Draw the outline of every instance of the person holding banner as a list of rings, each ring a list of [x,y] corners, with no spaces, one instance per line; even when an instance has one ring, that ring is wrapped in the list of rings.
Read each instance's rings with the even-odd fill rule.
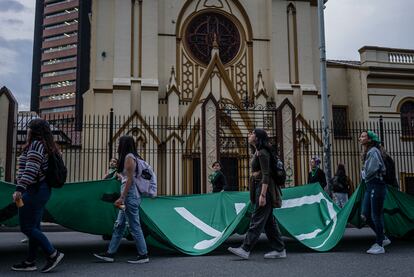
[[[367,251],[368,254],[381,254],[385,253],[384,246],[390,245],[391,241],[384,235],[384,202],[387,191],[387,186],[383,180],[386,170],[384,162],[381,155],[380,146],[380,140],[377,134],[372,131],[365,131],[360,134],[359,141],[363,148],[363,152],[361,157],[363,164],[363,168],[361,172],[362,180],[365,182],[366,188],[362,204],[361,219],[367,223],[374,231],[376,235],[376,242]]]
[[[248,141],[251,147],[253,153],[253,157],[251,162],[252,174],[250,182],[250,199],[255,208],[251,216],[250,225],[245,237],[242,246],[235,248],[231,247],[227,248],[230,252],[244,259],[248,259],[251,251],[255,245],[264,229],[272,250],[264,255],[264,258],[286,258],[286,252],[285,247],[280,230],[273,214],[273,208],[281,208],[281,192],[279,187],[275,185],[275,181],[272,179],[270,170],[271,150],[267,133],[264,129],[257,128],[248,134]]]
[[[129,136],[122,136],[119,141],[118,153],[119,157],[118,169],[117,171],[122,182],[121,189],[121,195],[114,203],[119,209],[118,216],[114,226],[114,229],[110,243],[106,252],[94,254],[95,257],[106,262],[114,262],[115,253],[117,252],[127,227],[127,220],[131,235],[135,241],[136,247],[138,254],[137,258],[127,262],[137,264],[148,263],[149,259],[144,235],[141,227],[139,213],[139,207],[141,203],[141,197],[136,183],[137,179],[137,172],[138,168],[136,162],[138,155],[133,137]]]

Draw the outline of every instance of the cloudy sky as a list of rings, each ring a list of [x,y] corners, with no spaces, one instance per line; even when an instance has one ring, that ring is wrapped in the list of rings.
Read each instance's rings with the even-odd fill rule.
[[[414,7],[414,0],[329,0],[325,11],[327,55],[329,59],[336,59],[359,60],[358,49],[365,45],[414,49],[414,18],[412,14]],[[6,85],[15,95],[19,103],[19,110],[28,110],[30,106],[32,51],[34,20],[35,0],[0,0],[0,87]]]

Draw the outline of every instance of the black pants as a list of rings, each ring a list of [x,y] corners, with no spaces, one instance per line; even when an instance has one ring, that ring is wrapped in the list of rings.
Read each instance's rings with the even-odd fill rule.
[[[259,198],[261,191],[261,185],[257,185],[255,192],[255,202],[256,207],[251,217],[250,225],[245,237],[242,247],[245,251],[251,251],[258,240],[261,234],[264,230],[269,241],[272,249],[280,252],[285,249],[285,246],[281,236],[281,233],[277,223],[273,215],[273,208],[271,203],[271,199],[269,191],[267,191],[266,196],[266,205],[262,207],[259,206]]]

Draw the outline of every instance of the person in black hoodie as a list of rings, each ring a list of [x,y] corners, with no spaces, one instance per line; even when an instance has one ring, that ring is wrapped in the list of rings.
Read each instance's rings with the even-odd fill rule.
[[[213,170],[214,170],[212,174],[209,175],[209,181],[211,182],[213,189],[213,193],[222,191],[223,189],[227,188],[227,184],[226,179],[224,175],[221,171],[221,165],[219,161],[215,161],[212,166]]]
[[[341,208],[343,208],[345,204],[348,200],[348,195],[350,187],[350,181],[348,177],[347,175],[346,177],[345,166],[342,164],[338,164],[337,170],[332,180],[332,185],[333,199],[337,205]]]
[[[326,177],[324,171],[319,168],[321,162],[318,156],[313,156],[310,162],[311,170],[309,173],[308,178],[308,184],[315,183],[319,183],[322,187],[324,190],[327,184]]]

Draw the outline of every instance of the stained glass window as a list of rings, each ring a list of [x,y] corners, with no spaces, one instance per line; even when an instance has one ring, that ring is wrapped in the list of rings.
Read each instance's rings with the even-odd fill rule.
[[[213,47],[213,41],[215,36],[219,47],[219,53],[221,61],[225,64],[233,60],[239,51],[240,47],[240,34],[235,24],[227,17],[221,14],[212,12],[203,13],[193,18],[186,29],[185,41],[193,57],[203,64],[208,64],[211,58],[211,51]]]

